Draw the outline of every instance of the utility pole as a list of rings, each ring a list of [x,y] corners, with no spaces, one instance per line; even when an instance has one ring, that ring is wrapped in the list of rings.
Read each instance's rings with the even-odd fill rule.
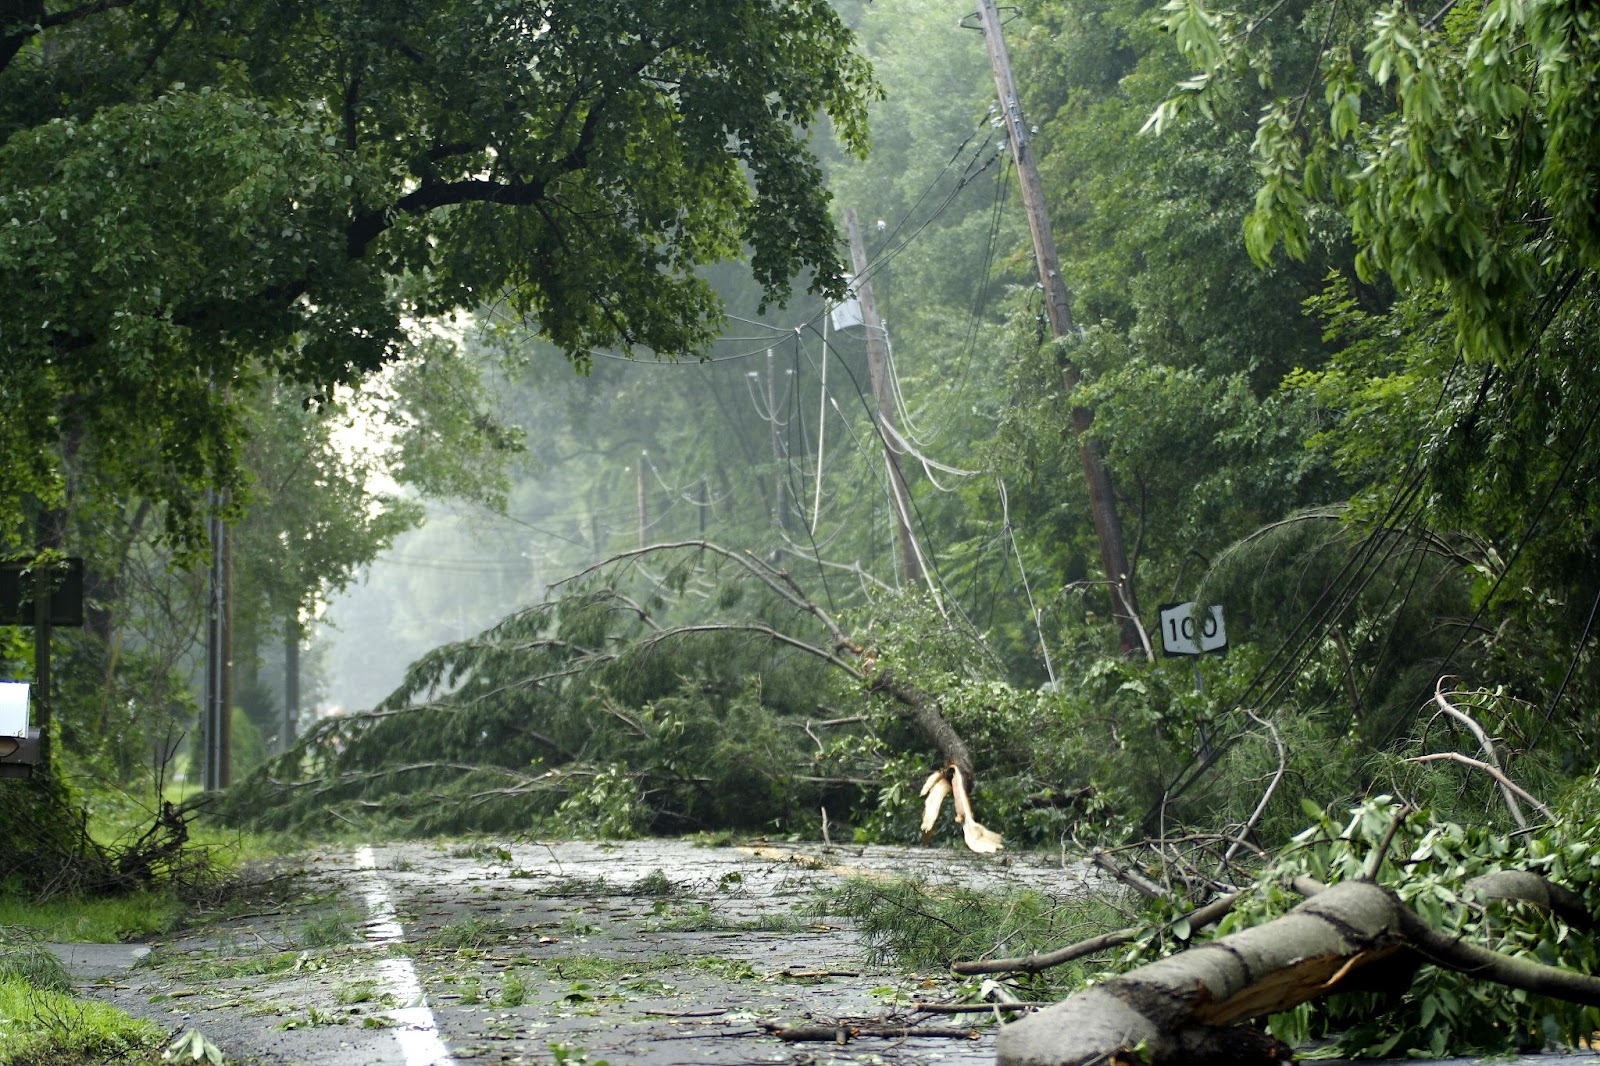
[[[214,491],[210,495],[211,513],[210,522],[211,560],[208,577],[208,599],[206,645],[205,696],[202,715],[203,767],[203,788],[207,791],[220,790],[228,785],[228,763],[231,757],[229,709],[225,700],[229,686],[225,681],[228,659],[226,613],[228,591],[225,560],[226,525],[221,516],[222,500],[220,494]]]
[[[827,388],[827,372],[830,355],[828,335],[833,311],[829,307],[822,316],[821,380],[819,390],[819,412],[817,426],[817,452],[813,506],[809,530],[815,535],[820,517],[820,510],[828,395]]]
[[[1031,149],[1031,133],[1022,116],[1020,101],[994,0],[979,0],[979,13],[1031,233],[1035,260],[1045,296],[1045,309],[1053,338],[1060,338],[1074,331],[1067,291],[1061,271],[1041,183]],[[1093,422],[1093,411],[1081,406],[1073,406],[1071,418],[1083,465],[1104,573],[1110,586],[1112,613],[1118,624],[1124,654],[1142,646],[1123,532],[1117,512],[1114,490],[1098,443],[1087,436]],[[1060,367],[1069,396],[1081,379],[1076,366],[1063,358]]]
[[[904,579],[908,586],[923,585],[926,579],[921,556],[910,525],[911,507],[899,453],[893,441],[894,433],[893,403],[887,380],[887,353],[884,330],[878,317],[871,283],[866,277],[867,261],[856,215],[853,209],[847,209],[845,215],[852,257],[853,284],[860,302],[866,338],[869,365],[880,427],[891,484]]]
[[[698,538],[703,542],[706,536],[707,514],[710,505],[708,484],[706,477],[702,475],[699,486],[698,529]]]
[[[647,453],[642,451],[636,470],[636,510],[637,532],[637,547],[643,549],[646,545],[646,527],[647,523],[646,498],[644,478],[644,466]]]
[[[219,689],[221,704],[220,729],[221,747],[220,770],[220,787],[225,789],[231,785],[232,754],[232,712],[234,705],[233,616],[233,539],[227,522],[218,519],[221,531],[222,559],[221,631],[222,648],[221,659],[222,671]]]
[[[51,741],[53,706],[51,646],[52,623],[51,612],[51,567],[37,564],[33,582],[33,619],[35,676],[33,689],[34,717],[39,732],[38,765],[47,778],[51,776],[52,745]],[[49,543],[48,547],[59,547],[58,543]],[[45,525],[45,519],[40,519],[41,528]]]
[[[285,619],[284,640],[285,674],[284,703],[284,714],[281,732],[281,751],[287,751],[296,737],[299,718],[300,694],[300,647],[301,633],[297,610],[291,610]]]

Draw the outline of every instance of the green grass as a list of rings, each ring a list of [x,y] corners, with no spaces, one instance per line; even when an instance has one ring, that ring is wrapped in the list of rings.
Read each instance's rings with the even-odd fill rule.
[[[71,978],[55,955],[39,943],[0,934],[0,980],[19,980],[34,988],[62,993],[70,992]]]
[[[504,976],[495,999],[495,1005],[504,1008],[513,1008],[523,1006],[527,1001],[532,991],[527,981],[516,972],[508,972]]]
[[[36,988],[21,978],[0,976],[0,1065],[61,1066],[85,1062],[115,1062],[137,1066],[158,1063],[165,1032],[153,1023],[133,1018],[103,1003],[76,999],[62,992]]]
[[[0,926],[26,930],[42,939],[57,942],[92,943],[113,943],[159,935],[172,929],[182,913],[183,905],[173,894],[165,892],[142,892],[124,896],[92,899],[60,898],[40,903],[14,896],[0,896]]]
[[[530,965],[553,976],[570,980],[614,980],[668,967],[679,961],[678,957],[665,955],[654,958],[613,959],[600,956],[579,955],[575,956],[558,956],[531,960]]]
[[[342,984],[335,988],[335,1002],[341,1005],[348,1006],[363,1003],[377,1002],[383,999],[378,983],[371,980],[361,980]]]
[[[451,923],[429,933],[423,940],[424,945],[447,950],[482,949],[507,940],[513,933],[511,926],[502,919],[483,919],[468,917]]]
[[[774,912],[747,919],[738,920],[725,918],[716,914],[710,905],[698,902],[678,906],[657,901],[650,917],[644,922],[644,928],[651,932],[793,932],[806,926],[802,919],[788,912]]]
[[[361,914],[350,908],[342,907],[307,918],[301,925],[296,938],[300,946],[310,948],[338,947],[358,940],[357,924],[361,921]]]
[[[628,889],[629,893],[636,896],[663,897],[676,895],[681,891],[680,887],[670,880],[661,869],[656,869],[638,880]]]
[[[157,807],[151,789],[129,791],[114,787],[91,776],[75,781],[74,787],[83,790],[90,837],[109,848],[127,845],[144,833],[155,820]],[[218,872],[225,872],[246,861],[278,857],[303,852],[312,843],[303,834],[273,833],[252,833],[216,825],[202,814],[188,822],[189,850],[202,857]],[[201,792],[198,782],[175,784],[169,781],[163,791],[162,799],[179,805]]]
[[[821,895],[814,909],[823,916],[844,916],[855,924],[870,962],[895,964],[909,971],[941,971],[957,960],[1019,956],[1046,951],[1128,925],[1130,920],[1100,895],[1056,898],[1034,891],[981,892],[959,887],[898,880],[879,882],[853,878]],[[1062,994],[1080,984],[1097,963],[1090,958],[1033,976],[1028,982],[1042,995]]]
[[[302,954],[294,951],[249,955],[237,958],[209,958],[193,964],[185,960],[172,967],[172,972],[196,980],[233,980],[248,977],[273,975],[290,971],[302,962]]]
[[[715,956],[697,956],[689,960],[689,964],[692,968],[709,973],[722,980],[756,980],[760,976],[749,961],[740,959],[732,959]]]

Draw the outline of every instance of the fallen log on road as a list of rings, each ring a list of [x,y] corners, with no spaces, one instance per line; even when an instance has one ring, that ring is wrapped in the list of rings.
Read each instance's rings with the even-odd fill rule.
[[[1358,986],[1401,966],[1417,952],[1433,963],[1513,987],[1582,1004],[1600,1005],[1600,979],[1500,954],[1434,931],[1385,889],[1368,881],[1349,881],[1328,887],[1277,919],[1157,961],[1101,983],[1001,1029],[997,1047],[999,1066],[1082,1066],[1142,1062],[1149,1066],[1265,1063],[1287,1061],[1289,1048],[1241,1022],[1277,1013],[1319,997]]]

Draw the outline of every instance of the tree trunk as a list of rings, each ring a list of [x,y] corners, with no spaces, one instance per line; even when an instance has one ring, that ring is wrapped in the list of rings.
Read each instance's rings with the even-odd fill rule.
[[[1513,987],[1581,1003],[1600,1005],[1600,979],[1506,956],[1434,931],[1385,889],[1366,881],[1351,881],[1328,887],[1276,920],[1191,949],[1111,979],[1000,1030],[997,1049],[999,1066],[1087,1066],[1091,1063],[1204,1064],[1284,1061],[1289,1050],[1238,1023],[1280,1012],[1320,996],[1361,986],[1375,976],[1386,976],[1411,965],[1416,949],[1432,962]]]
[[[969,783],[975,780],[972,756],[966,743],[940,711],[934,701],[924,693],[899,681],[891,670],[884,669],[872,674],[868,682],[869,691],[887,693],[905,709],[907,719],[939,752],[944,759],[958,768]]]

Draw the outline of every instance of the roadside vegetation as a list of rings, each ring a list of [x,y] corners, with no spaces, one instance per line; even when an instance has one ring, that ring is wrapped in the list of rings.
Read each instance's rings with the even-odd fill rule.
[[[10,1066],[78,1066],[90,1063],[118,1062],[139,1066],[163,1062],[162,1053],[167,1041],[165,1032],[153,1023],[133,1018],[100,1002],[73,997],[70,980],[53,954],[27,940],[18,939],[13,932],[0,927],[0,1062]]]

